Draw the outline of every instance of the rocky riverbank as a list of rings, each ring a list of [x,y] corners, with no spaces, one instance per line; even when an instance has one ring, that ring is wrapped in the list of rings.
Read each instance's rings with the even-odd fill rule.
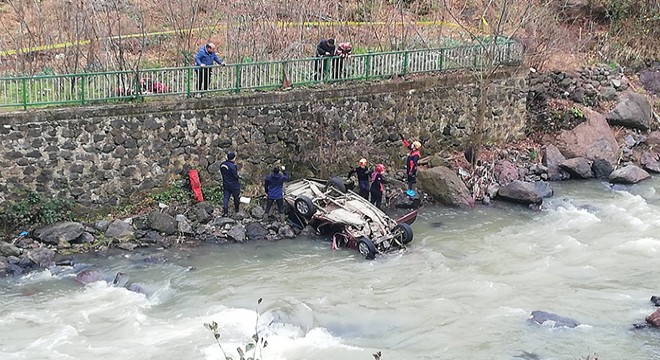
[[[643,180],[660,171],[660,131],[656,131],[660,122],[652,104],[660,103],[652,91],[642,94],[630,90],[637,88],[622,72],[601,66],[578,70],[574,75],[558,72],[543,74],[531,73],[528,104],[529,120],[529,136],[522,140],[496,144],[483,144],[478,151],[470,148],[451,153],[443,152],[432,154],[420,160],[419,180],[420,196],[414,199],[405,196],[404,174],[400,171],[391,171],[385,202],[388,209],[417,207],[426,202],[436,202],[450,206],[471,207],[478,203],[489,204],[494,200],[512,201],[540,209],[544,198],[552,196],[552,182],[573,179],[601,178],[615,184],[632,184]],[[253,203],[231,217],[223,217],[218,206],[203,202],[191,204],[161,203],[132,216],[86,223],[71,221],[35,228],[0,242],[0,276],[24,274],[35,269],[46,268],[60,262],[67,263],[67,256],[72,253],[99,251],[115,248],[131,251],[138,248],[194,247],[202,243],[239,242],[261,240],[272,241],[295,237],[304,231],[291,226],[283,217],[266,217],[262,207]],[[646,84],[660,83],[660,70],[644,77]]]

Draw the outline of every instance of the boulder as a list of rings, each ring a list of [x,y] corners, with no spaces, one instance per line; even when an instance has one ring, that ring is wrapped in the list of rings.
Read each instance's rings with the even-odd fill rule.
[[[27,258],[29,259],[40,268],[46,268],[54,265],[54,260],[55,252],[54,250],[42,247],[43,248],[39,248],[32,250],[28,251]]]
[[[571,176],[571,178],[582,179],[588,179],[594,177],[592,170],[591,162],[585,158],[577,157],[578,158],[567,159],[560,165],[562,169],[568,172]]]
[[[246,230],[244,226],[240,224],[233,226],[231,230],[227,233],[227,236],[237,242],[241,243],[245,241],[246,239]]]
[[[602,179],[607,179],[614,169],[613,165],[608,161],[604,159],[595,159],[591,166],[591,170],[595,178]]]
[[[528,205],[533,204],[537,205],[542,203],[542,196],[538,193],[534,183],[516,180],[511,183],[500,188],[497,195],[504,200]]]
[[[551,144],[544,147],[542,161],[543,165],[547,168],[548,180],[553,181],[557,181],[569,178],[569,176],[566,172],[562,170],[560,166],[566,159],[562,154],[558,147]]]
[[[651,125],[653,115],[651,106],[647,98],[640,94],[628,92],[622,96],[622,98],[613,110],[606,116],[610,124],[623,126],[628,128],[632,128],[644,130],[648,130]]]
[[[194,230],[189,221],[188,220],[185,215],[178,214],[180,215],[176,215],[175,219],[177,222],[177,228],[179,233],[189,235],[194,234]]]
[[[543,181],[535,181],[537,182],[533,182],[534,188],[536,192],[541,198],[545,198],[552,197],[553,195],[553,190],[549,182]]]
[[[256,219],[261,219],[264,217],[265,213],[264,209],[260,206],[259,205],[255,205],[250,211],[251,216]]]
[[[103,276],[102,275],[99,271],[95,270],[87,269],[89,270],[84,270],[77,274],[75,280],[79,283],[84,285],[92,283],[98,281],[103,280]]]
[[[656,147],[660,147],[660,131],[652,131],[646,138],[646,143],[650,146],[654,148]]]
[[[609,181],[613,183],[626,184],[634,184],[646,179],[650,178],[650,174],[644,170],[633,164],[614,170],[609,177]]]
[[[132,225],[127,222],[120,220],[112,221],[105,232],[105,236],[108,238],[117,239],[125,239],[133,236],[133,229]]]
[[[4,257],[0,256],[0,277],[4,277],[8,275],[9,273],[9,265],[7,259]]]
[[[500,185],[506,185],[510,183],[515,180],[519,180],[519,175],[517,167],[509,161],[505,160],[499,160],[495,165],[493,171],[493,175]]]
[[[37,240],[49,244],[56,245],[60,244],[60,239],[68,242],[72,241],[79,237],[84,232],[84,227],[81,223],[75,222],[65,222],[45,226],[34,230],[33,237]]]
[[[660,164],[658,161],[658,155],[659,154],[647,151],[641,154],[640,163],[645,170],[657,173],[660,173]]]
[[[425,193],[446,205],[468,208],[474,206],[474,200],[466,186],[453,170],[443,166],[439,166],[434,168],[426,169],[420,168],[417,174],[420,187]]]
[[[283,238],[286,238],[291,239],[296,237],[296,235],[291,226],[287,225],[284,226],[279,228],[278,231],[278,235]]]
[[[160,211],[153,211],[148,215],[147,222],[148,226],[152,229],[168,235],[174,235],[177,231],[177,223],[175,219],[171,216],[165,213],[161,213]]]
[[[655,311],[650,315],[645,318],[646,322],[650,324],[654,327],[660,327],[660,309],[658,309]]]
[[[268,234],[268,230],[260,223],[255,221],[256,222],[251,222],[246,225],[246,235],[248,239],[252,241],[257,240],[265,240]]]
[[[12,244],[2,241],[0,241],[0,256],[6,257],[13,256],[20,256],[21,252],[21,250],[17,247]]]
[[[646,69],[640,71],[639,76],[639,80],[643,87],[648,91],[657,95],[660,95],[660,62],[655,62],[652,66]]]
[[[612,131],[603,115],[588,108],[584,108],[582,111],[587,121],[580,124],[571,130],[562,130],[558,136],[556,146],[564,157],[571,158],[582,157],[593,161],[597,159],[602,159],[606,160],[611,164],[615,164],[618,158],[619,147]]]
[[[577,321],[570,318],[564,317],[551,313],[543,311],[537,310],[531,312],[531,317],[527,320],[533,323],[539,325],[548,326],[553,328],[566,327],[571,328],[575,328],[581,324]]]

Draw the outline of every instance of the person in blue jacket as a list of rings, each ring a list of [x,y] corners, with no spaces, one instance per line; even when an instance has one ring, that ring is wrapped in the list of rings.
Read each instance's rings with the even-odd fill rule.
[[[228,206],[230,197],[233,196],[233,199],[235,212],[239,212],[240,196],[240,179],[235,161],[236,155],[232,150],[227,153],[226,161],[221,163],[220,170],[222,176],[223,186],[223,211],[222,216],[228,216]]]
[[[202,91],[208,90],[212,69],[214,62],[224,67],[224,64],[216,53],[216,46],[212,43],[207,43],[200,48],[195,57],[195,62],[198,67],[196,70],[198,77],[197,86],[197,90]]]
[[[266,216],[269,216],[270,211],[273,204],[275,201],[277,203],[278,211],[281,215],[283,212],[283,183],[290,178],[286,170],[285,166],[281,166],[281,174],[280,172],[280,168],[276,166],[273,169],[272,173],[266,176],[264,182],[264,187],[267,197],[267,202],[265,212]]]

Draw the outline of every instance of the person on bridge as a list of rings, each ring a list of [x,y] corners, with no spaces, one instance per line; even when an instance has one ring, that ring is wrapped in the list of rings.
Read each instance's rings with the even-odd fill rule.
[[[275,201],[277,204],[279,215],[283,214],[283,183],[290,178],[286,170],[285,166],[277,167],[277,166],[273,168],[272,173],[266,176],[264,182],[264,187],[267,197],[267,202],[265,210],[265,216],[269,218],[271,207]]]
[[[367,159],[363,158],[359,160],[358,167],[351,169],[346,177],[350,179],[353,174],[357,174],[358,181],[359,195],[368,200],[369,200],[369,179],[372,173],[372,171],[368,169],[367,164]]]
[[[328,38],[320,41],[316,48],[316,54],[315,67],[314,80],[317,81],[323,79],[327,70],[324,57],[331,57],[335,55],[336,48],[335,45],[335,38]]]
[[[335,54],[337,57],[332,60],[332,67],[333,79],[340,79],[345,77],[344,68],[344,64],[351,55],[352,50],[352,46],[349,42],[346,42],[338,44]]]
[[[212,66],[216,63],[224,67],[225,65],[216,53],[216,45],[212,43],[207,43],[200,48],[195,57],[195,62],[198,67],[196,70],[198,79],[197,80],[197,91],[204,91],[208,90],[208,84],[209,86],[212,70]]]
[[[375,170],[371,175],[371,186],[370,190],[371,196],[371,203],[380,209],[382,205],[382,201],[384,190],[383,183],[385,182],[384,178],[385,166],[382,164],[377,164]]]
[[[400,134],[402,140],[405,147],[410,150],[410,152],[406,160],[406,171],[408,187],[407,195],[412,196],[416,196],[416,182],[417,164],[420,158],[420,152],[421,144],[418,140],[411,143],[406,140],[404,136]]]
[[[237,155],[232,151],[227,152],[226,160],[220,165],[220,171],[222,176],[223,186],[223,209],[222,216],[228,216],[228,206],[230,197],[233,196],[234,206],[235,213],[239,211],[240,197],[240,179],[235,161]]]

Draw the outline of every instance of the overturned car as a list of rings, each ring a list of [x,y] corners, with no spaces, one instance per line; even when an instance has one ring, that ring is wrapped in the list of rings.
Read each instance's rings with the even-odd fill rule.
[[[339,248],[344,247],[356,249],[368,259],[374,259],[376,255],[403,249],[413,240],[413,231],[410,225],[417,219],[417,210],[410,212],[397,220],[393,219],[361,196],[351,191],[347,191],[345,185],[340,178],[332,178],[326,181],[315,179],[302,179],[285,185],[284,198],[291,208],[289,218],[293,223],[302,227],[309,225],[316,229],[319,233],[332,236],[333,247]]]

